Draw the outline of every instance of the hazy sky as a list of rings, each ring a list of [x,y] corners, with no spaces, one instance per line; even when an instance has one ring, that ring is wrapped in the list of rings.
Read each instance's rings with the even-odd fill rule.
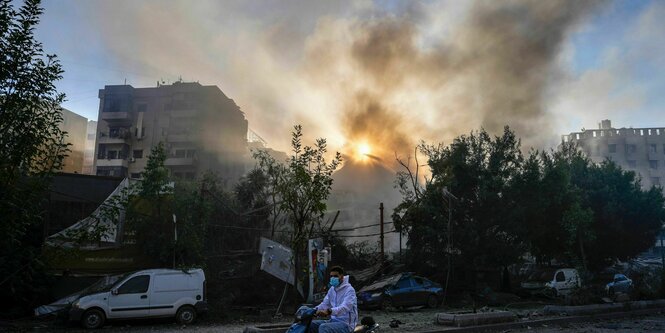
[[[609,118],[615,127],[664,127],[665,85],[665,1],[524,1],[520,0],[488,1],[272,1],[61,0],[44,2],[46,9],[36,33],[47,52],[57,54],[65,69],[64,79],[57,85],[67,96],[66,108],[96,121],[98,110],[97,91],[105,85],[128,83],[135,87],[154,86],[159,79],[172,82],[179,79],[218,86],[244,110],[250,127],[277,149],[288,148],[290,127],[303,123],[307,137],[327,137],[332,148],[348,152],[361,142],[370,143],[375,154],[389,159],[395,150],[402,154],[418,140],[450,142],[453,137],[483,127],[495,133],[504,125],[514,126],[526,145],[541,148],[555,145],[561,134],[596,127],[599,120]]]

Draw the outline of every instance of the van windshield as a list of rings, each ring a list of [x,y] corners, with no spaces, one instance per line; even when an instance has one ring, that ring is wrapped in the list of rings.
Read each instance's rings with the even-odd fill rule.
[[[96,282],[92,285],[83,290],[82,294],[90,294],[108,291],[117,283],[121,281],[125,278],[133,273],[134,272],[130,273],[122,274],[107,276],[102,278]]]

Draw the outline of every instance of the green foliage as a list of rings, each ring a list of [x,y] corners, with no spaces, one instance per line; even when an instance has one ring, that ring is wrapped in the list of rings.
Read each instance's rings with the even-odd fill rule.
[[[66,134],[57,126],[63,121],[59,106],[65,97],[55,89],[55,81],[61,79],[63,71],[55,55],[47,55],[38,41],[34,37],[34,29],[43,11],[38,0],[26,0],[20,8],[15,8],[11,1],[0,0],[0,148],[0,217],[2,215],[0,249],[0,297],[14,302],[3,302],[0,312],[10,316],[9,307],[23,311],[41,301],[39,296],[45,283],[42,264],[39,257],[43,234],[41,223],[43,215],[43,203],[53,172],[60,168],[67,149],[64,139]]]
[[[329,195],[333,184],[332,175],[342,161],[341,155],[338,151],[330,163],[326,162],[327,144],[325,139],[317,139],[313,147],[302,145],[302,126],[296,125],[292,134],[292,154],[285,164],[279,163],[264,151],[255,152],[254,157],[258,162],[258,167],[267,177],[268,191],[272,194],[274,202],[287,217],[290,231],[289,245],[296,253],[295,261],[296,271],[300,272],[299,266],[306,249],[307,241],[311,236],[315,226],[320,226],[321,220],[327,208],[325,202]]]
[[[497,268],[519,262],[521,256],[528,253],[534,256],[542,263],[553,259],[591,271],[601,269],[613,261],[632,258],[652,246],[665,218],[664,200],[661,188],[641,189],[640,183],[633,172],[625,171],[609,160],[595,165],[573,144],[564,144],[550,152],[531,151],[525,159],[519,149],[519,141],[507,127],[502,136],[492,138],[484,131],[459,137],[449,146],[420,144],[419,151],[427,156],[431,176],[422,183],[414,180],[417,173],[407,167],[407,171],[399,174],[397,181],[404,198],[393,214],[396,227],[408,233],[412,267],[418,270],[440,270],[447,267],[447,254],[452,253],[457,263],[467,269]],[[445,188],[456,196],[457,200],[451,200],[443,194]],[[447,227],[451,208],[452,212],[451,230]]]

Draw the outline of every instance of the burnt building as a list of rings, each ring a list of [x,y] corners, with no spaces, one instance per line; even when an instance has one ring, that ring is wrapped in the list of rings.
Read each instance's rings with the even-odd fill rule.
[[[233,100],[229,98],[216,86],[206,86],[193,82],[177,82],[172,84],[145,88],[135,88],[129,85],[119,85],[107,86],[99,91],[100,104],[95,149],[95,173],[99,175],[140,179],[151,151],[159,142],[164,142],[167,152],[166,166],[173,178],[194,179],[207,170],[215,171],[228,182],[234,181],[244,174],[248,160],[247,139],[248,124],[243,113]]]
[[[610,120],[602,120],[598,129],[584,129],[580,132],[575,132],[562,136],[562,142],[576,142],[593,162],[600,163],[607,159],[612,160],[624,169],[634,171],[642,177],[642,187],[648,187],[655,185],[665,185],[665,127],[641,128],[612,128]]]

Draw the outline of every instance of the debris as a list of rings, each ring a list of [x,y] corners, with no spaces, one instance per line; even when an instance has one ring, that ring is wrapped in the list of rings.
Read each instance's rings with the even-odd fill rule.
[[[397,319],[393,319],[389,324],[389,327],[394,328],[398,328],[400,324],[404,324],[404,323]]]

